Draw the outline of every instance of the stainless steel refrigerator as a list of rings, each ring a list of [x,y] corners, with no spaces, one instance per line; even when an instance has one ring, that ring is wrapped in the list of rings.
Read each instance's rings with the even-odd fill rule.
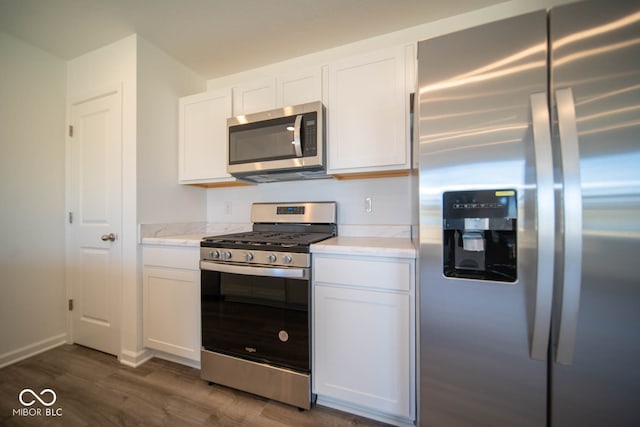
[[[640,426],[640,2],[576,2],[419,42],[418,51],[418,91],[416,108],[418,183],[419,289],[418,422],[419,426],[530,426],[534,427]]]

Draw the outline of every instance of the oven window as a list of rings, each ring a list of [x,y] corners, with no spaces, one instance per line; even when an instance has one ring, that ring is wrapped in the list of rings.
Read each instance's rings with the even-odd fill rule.
[[[306,372],[310,370],[309,361],[309,281],[305,280],[232,274],[209,271],[202,271],[202,344],[205,349],[233,356]]]
[[[294,136],[293,127],[295,122],[296,116],[292,116],[283,118],[274,119],[254,125],[242,125],[234,126],[229,129],[229,164],[248,163],[258,161],[284,159],[296,157],[294,145],[292,143]]]

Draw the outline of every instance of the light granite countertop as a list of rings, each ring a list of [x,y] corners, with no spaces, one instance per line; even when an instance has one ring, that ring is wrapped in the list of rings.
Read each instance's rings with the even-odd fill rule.
[[[312,245],[310,249],[310,253],[375,256],[409,258],[415,259],[417,252],[415,247],[409,236],[409,228],[401,226],[357,226],[348,225],[339,227],[341,235]],[[242,224],[179,224],[141,225],[140,242],[145,245],[188,246],[198,247],[203,237],[250,230],[250,225]]]
[[[417,252],[415,247],[410,238],[398,237],[369,237],[347,236],[339,236],[311,245],[311,253],[320,254],[353,255],[410,258],[415,259]]]

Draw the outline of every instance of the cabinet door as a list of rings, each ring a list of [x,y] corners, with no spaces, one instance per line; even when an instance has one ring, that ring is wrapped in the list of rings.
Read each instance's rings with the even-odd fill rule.
[[[314,364],[315,391],[319,394],[387,414],[411,418],[411,333],[410,296],[404,293],[389,293],[316,285],[314,293],[315,300],[314,309]]]
[[[143,328],[144,346],[178,356],[198,361],[200,360],[200,272],[196,270],[185,270],[150,267],[145,266],[143,272]]]
[[[329,64],[329,96],[328,103],[329,125],[329,157],[328,166],[329,172],[335,174],[408,169],[410,156],[408,132],[409,114],[409,91],[407,83],[406,64],[411,64],[410,59],[405,60],[405,48],[399,47]]]
[[[243,115],[258,112],[267,111],[276,108],[276,83],[275,78],[266,78],[243,83],[233,88],[233,116]]]
[[[277,81],[277,107],[283,107],[322,100],[322,80],[320,67],[303,70],[298,70],[279,75]]]
[[[210,92],[184,97],[179,100],[180,129],[179,138],[179,183],[197,183],[235,181],[226,171],[227,155],[226,119],[232,115],[231,101],[231,89],[227,89],[219,91]]]

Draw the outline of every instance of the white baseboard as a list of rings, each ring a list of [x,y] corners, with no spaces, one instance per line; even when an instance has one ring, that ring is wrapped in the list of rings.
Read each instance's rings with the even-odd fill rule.
[[[200,360],[194,360],[186,358],[180,356],[176,356],[171,354],[155,350],[157,351],[153,351],[153,357],[165,360],[191,367],[199,370],[201,367]]]
[[[38,354],[59,346],[67,343],[67,333],[63,333],[28,345],[18,349],[10,351],[1,355],[0,356],[0,368],[13,364],[17,362]]]
[[[154,356],[153,352],[146,349],[136,352],[131,351],[123,349],[120,354],[118,360],[123,364],[127,366],[136,368],[152,358]]]
[[[384,414],[379,412],[347,403],[328,397],[318,395],[316,405],[323,406],[364,417],[378,421],[395,426],[402,427],[415,427],[415,421],[396,416]]]

